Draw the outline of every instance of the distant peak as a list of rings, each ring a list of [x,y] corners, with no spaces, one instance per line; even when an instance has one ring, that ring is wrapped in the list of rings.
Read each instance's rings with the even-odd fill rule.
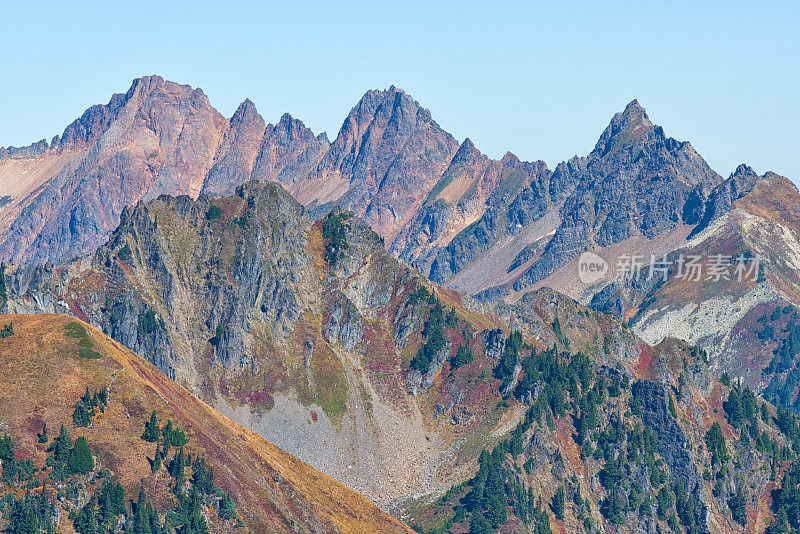
[[[508,150],[501,160],[501,162],[505,165],[512,165],[519,164],[520,162],[519,158],[514,154]]]
[[[623,118],[626,116],[631,118],[635,118],[640,121],[649,121],[649,119],[645,108],[640,105],[637,99],[633,99],[630,103],[629,102],[622,113]]]
[[[604,156],[616,148],[629,145],[633,143],[650,132],[654,131],[654,126],[650,121],[645,109],[634,99],[627,105],[623,111],[615,114],[597,142],[594,153]]]
[[[258,115],[258,113],[255,104],[247,97],[238,107],[233,117],[234,119],[239,118],[250,116],[254,116]]]
[[[756,174],[752,168],[744,163],[740,163],[737,167],[732,176],[755,176]]]
[[[478,158],[486,157],[475,147],[470,138],[466,138],[459,147],[453,159],[455,161],[472,161]]]
[[[151,90],[152,88],[163,85],[165,81],[161,76],[155,75],[148,75],[137,78],[133,80],[130,88],[127,93],[129,97],[137,91],[147,92]]]
[[[632,101],[627,104],[626,109],[636,108],[643,109],[645,109],[640,106],[638,99],[633,99]]]

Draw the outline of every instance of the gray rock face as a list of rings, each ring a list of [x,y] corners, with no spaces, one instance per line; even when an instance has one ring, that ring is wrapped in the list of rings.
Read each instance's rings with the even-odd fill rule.
[[[455,236],[448,245],[437,253],[430,266],[429,276],[433,281],[443,282],[485,253],[502,237],[516,234],[524,227],[545,215],[554,202],[558,202],[562,185],[550,184],[551,173],[543,162],[522,162],[511,154],[507,154],[500,163],[500,171],[501,181],[486,200],[487,207],[481,218]]]
[[[229,122],[228,128],[216,152],[215,160],[204,181],[203,192],[212,195],[226,196],[232,194],[237,186],[250,179],[253,168],[265,129],[264,121],[257,111],[253,103],[247,98],[238,108]]]
[[[430,363],[428,372],[424,374],[417,370],[410,370],[407,375],[406,380],[409,392],[414,395],[427,391],[433,384],[436,377],[443,367],[445,362],[451,357],[452,340],[446,339],[446,346],[439,351],[434,357]]]
[[[488,329],[481,332],[481,336],[484,346],[484,352],[487,357],[496,358],[500,358],[505,348],[506,340],[505,333],[500,329]]]
[[[594,245],[605,247],[638,234],[651,238],[673,229],[682,224],[695,224],[700,221],[705,201],[721,179],[694,150],[688,142],[679,142],[665,136],[662,128],[651,123],[644,109],[633,100],[622,113],[616,114],[583,165],[576,161],[563,167],[561,173],[579,171],[582,180],[566,200],[562,210],[563,220],[539,261],[514,284],[515,289],[520,289],[545,277],[565,262]]]
[[[593,245],[605,247],[636,235],[651,238],[671,230],[682,224],[697,224],[703,215],[704,203],[721,179],[694,150],[688,142],[681,142],[666,137],[661,127],[652,125],[643,108],[634,100],[622,112],[615,115],[584,163],[575,161],[561,168],[561,173],[580,173],[580,182],[566,200],[562,210],[562,222],[537,263],[514,284],[514,289],[521,289],[547,276],[567,261]]]
[[[318,165],[330,146],[327,136],[323,133],[317,136],[299,120],[293,118],[288,114],[284,114],[276,125],[268,125],[250,179],[262,181],[276,181],[291,190],[300,181],[306,178],[312,170]]]
[[[705,490],[700,475],[688,449],[690,444],[682,428],[669,412],[668,407],[668,392],[663,384],[641,379],[633,384],[633,395],[641,402],[641,415],[643,423],[655,431],[658,439],[658,451],[669,467],[672,474],[684,482],[687,494],[693,499],[696,512],[696,523],[702,532],[710,532],[706,517],[708,511],[705,502]]]
[[[706,203],[702,219],[693,230],[690,237],[699,233],[714,221],[731,211],[734,202],[750,191],[760,177],[748,165],[740,164],[732,175],[712,191]]]
[[[430,113],[400,89],[393,86],[385,91],[368,91],[351,111],[337,137],[317,168],[312,171],[309,178],[320,183],[331,177],[337,177],[350,183],[347,193],[337,201],[339,205],[365,218],[374,229],[386,237],[395,232],[400,221],[410,219],[409,214],[421,205],[428,193],[435,185],[458,147],[458,143],[433,120]]]
[[[363,334],[363,320],[354,304],[345,297],[341,299],[337,299],[329,309],[327,314],[328,318],[323,331],[327,341],[332,344],[340,344],[346,351],[352,351],[361,341]]]

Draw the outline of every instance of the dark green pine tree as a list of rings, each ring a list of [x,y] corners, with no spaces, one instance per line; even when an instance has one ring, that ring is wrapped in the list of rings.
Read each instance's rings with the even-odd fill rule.
[[[46,423],[47,422],[43,423],[43,429],[41,433],[37,434],[39,444],[43,444],[49,442],[49,438],[47,432],[47,427]]]
[[[715,421],[706,433],[705,437],[706,445],[712,456],[712,465],[718,461],[725,463],[729,458],[726,444],[723,432],[719,423]]]
[[[225,493],[220,503],[220,509],[219,513],[221,518],[225,520],[234,519],[236,516],[235,506],[233,501],[228,493]]]
[[[175,479],[174,493],[179,496],[180,494],[183,483],[185,474],[185,459],[183,447],[182,446],[174,456],[170,464],[170,473]]]
[[[159,471],[162,465],[163,460],[163,456],[161,450],[160,445],[157,445],[155,453],[154,458],[151,463],[151,469],[154,474]]]
[[[103,526],[107,528],[112,527],[115,523],[116,517],[126,513],[125,491],[120,483],[113,483],[107,480],[103,484],[101,489],[99,501],[101,521]]]
[[[88,427],[91,422],[91,414],[82,400],[76,403],[75,409],[73,415],[73,421],[77,427]]]
[[[14,448],[14,444],[12,438],[5,433],[0,439],[0,461],[6,462],[15,459]]]
[[[478,512],[473,514],[470,524],[470,534],[493,534],[495,531],[490,522],[482,513]]]
[[[565,495],[563,485],[557,489],[554,495],[551,502],[551,507],[555,516],[559,519],[564,519]]]
[[[205,460],[205,455],[204,455],[197,458],[195,462],[192,465],[192,482],[199,490],[203,494],[212,494],[215,490],[213,474],[213,470],[209,467],[207,467]]]
[[[150,417],[149,421],[145,423],[145,429],[141,437],[144,440],[150,442],[155,442],[158,440],[160,432],[158,425],[158,421],[157,416],[155,410],[153,410]]]
[[[135,504],[133,514],[133,534],[150,534],[150,528],[149,519],[147,511],[147,497],[142,483],[138,497],[137,503]]]
[[[736,492],[728,501],[728,503],[731,511],[732,517],[735,521],[744,526],[747,526],[747,521],[746,504],[747,498],[740,484]]]
[[[98,530],[97,516],[96,511],[96,499],[92,498],[87,504],[80,508],[74,519],[73,524],[76,531],[81,534],[96,534]]]
[[[146,513],[148,520],[149,526],[149,530],[148,534],[161,534],[162,526],[157,513],[153,507],[150,502],[147,502],[146,509]]]
[[[94,468],[95,464],[89,447],[85,437],[81,436],[76,439],[75,444],[70,452],[67,464],[69,472],[75,474],[89,474]]]
[[[60,464],[65,464],[69,457],[72,446],[72,441],[68,431],[64,425],[62,424],[60,433],[47,449],[53,452],[55,461]]]
[[[168,420],[164,428],[161,433],[163,437],[163,441],[165,449],[165,451],[169,449],[172,445],[176,445],[171,441],[173,433],[172,421]]]
[[[7,527],[9,534],[40,534],[40,526],[37,518],[36,511],[32,503],[27,498],[23,501],[17,501],[13,508],[9,523]]]

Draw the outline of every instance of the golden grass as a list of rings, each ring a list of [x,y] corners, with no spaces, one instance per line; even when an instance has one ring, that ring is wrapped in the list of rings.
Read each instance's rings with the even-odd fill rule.
[[[46,420],[52,436],[56,434],[61,424],[65,424],[73,437],[85,435],[101,465],[114,471],[130,495],[136,495],[141,478],[162,512],[172,505],[163,474],[158,479],[151,474],[147,456],[153,456],[154,445],[139,439],[146,420],[154,409],[161,420],[171,419],[185,430],[190,439],[189,452],[204,451],[220,487],[231,494],[245,523],[255,532],[295,532],[295,525],[314,531],[311,515],[327,529],[354,533],[377,532],[412,532],[409,528],[379,509],[365,498],[271,444],[253,432],[231,421],[161,373],[156,367],[88,325],[82,324],[102,358],[88,360],[77,355],[75,339],[65,336],[65,326],[76,321],[71,317],[54,314],[1,316],[0,321],[13,319],[15,334],[0,341],[0,432],[8,432],[15,437],[19,452],[41,466],[46,458],[44,447],[36,442],[36,434]],[[111,386],[108,408],[92,428],[75,428],[72,421],[73,406],[88,385],[89,389]]]

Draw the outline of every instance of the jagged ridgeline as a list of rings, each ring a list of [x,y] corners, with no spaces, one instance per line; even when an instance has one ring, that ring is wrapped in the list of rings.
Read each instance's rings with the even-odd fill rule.
[[[614,117],[591,153],[560,164],[552,172],[541,162],[523,162],[511,154],[491,161],[466,140],[460,146],[420,105],[398,88],[368,92],[350,112],[333,144],[288,116],[268,126],[247,100],[228,121],[213,109],[202,91],[147,76],[104,106],[93,107],[53,142],[0,151],[0,174],[17,188],[0,201],[1,257],[26,267],[0,265],[0,305],[11,312],[65,312],[84,320],[142,356],[224,414],[427,530],[611,530],[762,531],[775,516],[774,529],[798,527],[791,488],[797,422],[788,410],[798,402],[798,275],[794,265],[800,239],[796,189],[785,178],[741,166],[725,181],[687,143],[668,138],[635,100]],[[747,283],[719,280],[577,284],[576,256],[587,247],[611,259],[619,252],[765,255],[769,268]],[[114,407],[113,383],[82,381],[67,405],[66,422],[89,433]],[[104,362],[102,346],[88,330],[75,328],[64,333],[84,365]],[[589,310],[548,289],[527,292],[535,284],[550,285],[618,318]],[[11,317],[1,323],[0,342],[15,343],[22,330]],[[423,275],[485,300],[479,305],[426,280]],[[177,452],[161,445],[148,456],[156,467]],[[763,404],[748,389],[765,387],[763,395],[782,409]],[[746,379],[715,381],[708,368]],[[405,268],[385,249],[421,270]],[[669,337],[704,346],[702,353]],[[138,496],[135,480],[124,491]]]
[[[706,532],[764,528],[783,512],[792,525],[791,487],[783,488],[783,480],[793,481],[797,419],[757,399],[743,386],[713,378],[706,353],[672,339],[650,348],[613,316],[591,310],[547,288],[529,293],[516,303],[482,311],[396,262],[386,251],[380,238],[356,217],[337,209],[316,222],[279,185],[250,183],[225,199],[162,197],[126,210],[112,239],[90,259],[9,273],[9,306],[21,310],[34,305],[69,310],[106,330],[113,338],[137,351],[239,422],[349,484],[424,531],[530,531],[671,530]],[[96,414],[94,391],[107,383],[81,384],[68,404],[66,418],[74,417],[78,401]],[[158,436],[154,424],[149,407],[141,412],[136,438]],[[147,470],[170,454],[149,444]],[[70,331],[76,352],[96,341]],[[771,489],[780,488],[780,500],[773,500]]]
[[[399,264],[386,250],[382,239],[357,217],[338,209],[316,222],[280,185],[250,182],[226,198],[161,197],[124,210],[121,223],[108,242],[90,258],[71,263],[17,270],[10,278],[14,290],[8,306],[17,311],[34,310],[41,306],[78,315],[149,360],[227,415],[388,507],[408,497],[445,489],[470,468],[484,444],[496,441],[508,419],[519,416],[519,408],[485,409],[502,380],[494,376],[494,345],[506,341],[498,319],[464,308],[459,294],[432,286],[417,273]]]
[[[67,315],[14,315],[14,334],[0,340],[0,528],[10,533],[69,532],[88,534],[111,532],[139,533],[268,532],[407,532],[411,531],[359,495],[231,421],[197,399],[150,364],[93,328]],[[93,355],[80,351],[91,343]]]

